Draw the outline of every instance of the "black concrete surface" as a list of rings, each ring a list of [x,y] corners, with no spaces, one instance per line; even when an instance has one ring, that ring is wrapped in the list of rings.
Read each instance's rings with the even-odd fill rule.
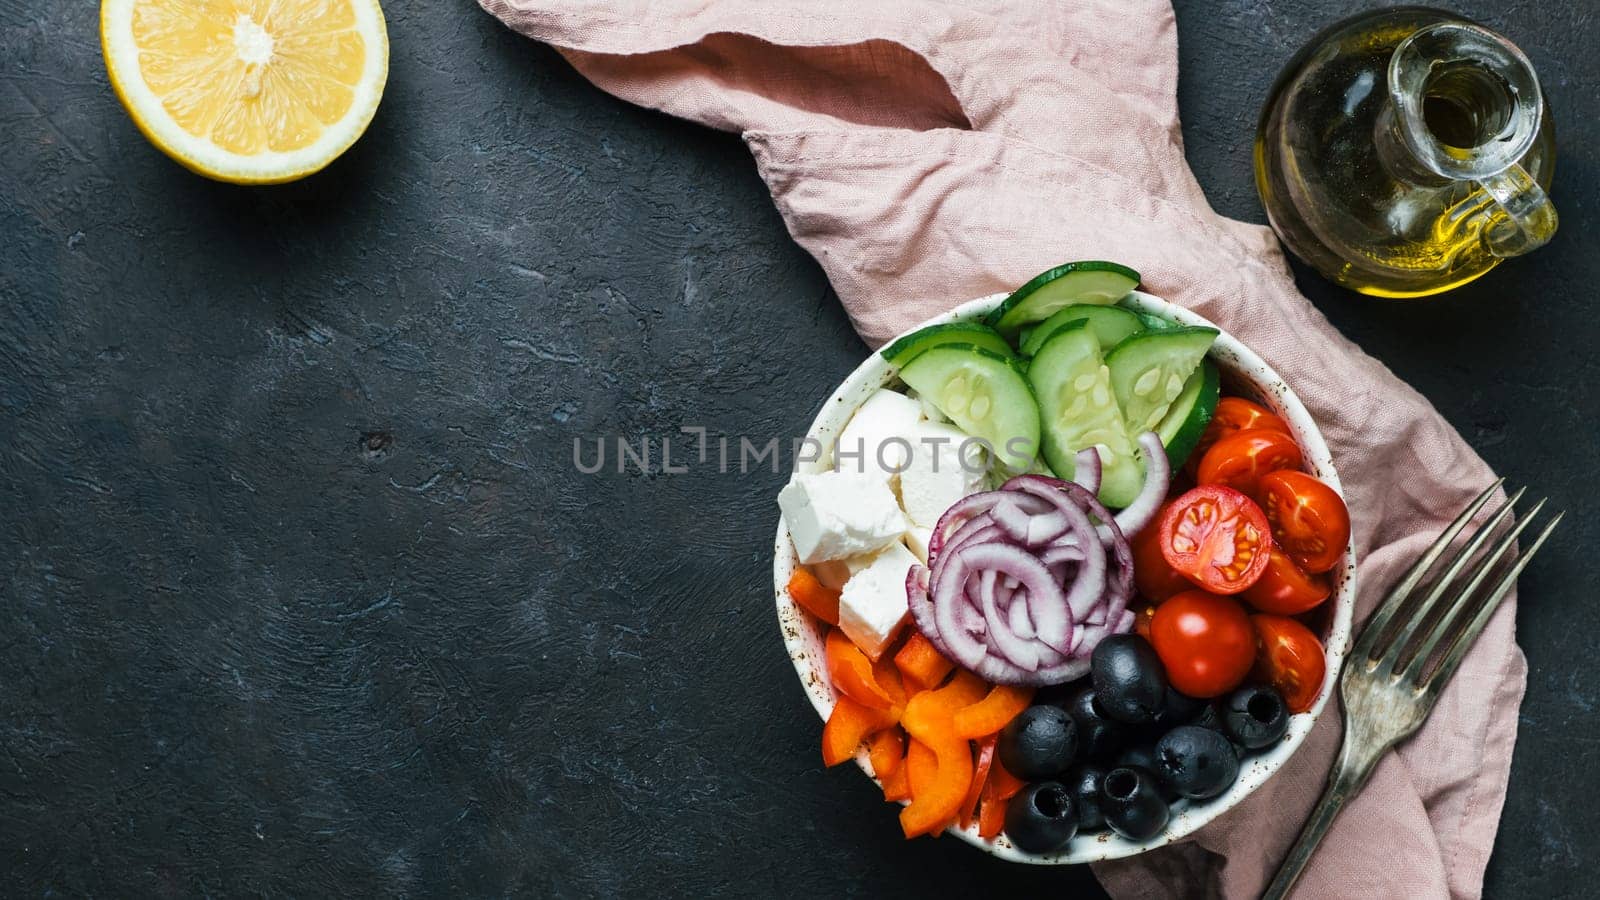
[[[578,474],[571,463],[574,437],[671,433],[683,425],[760,439],[790,431],[864,354],[818,269],[789,239],[739,141],[615,101],[584,83],[552,52],[508,33],[470,2],[387,4],[393,52],[388,94],[368,136],[331,169],[296,186],[251,190],[210,183],[181,170],[144,143],[108,89],[99,53],[95,4],[0,1],[0,896],[648,895],[1098,896],[1088,872],[1007,867],[950,840],[906,842],[864,778],[819,766],[816,724],[779,646],[768,594],[776,473]],[[1524,583],[1519,629],[1532,668],[1509,800],[1486,891],[1493,897],[1583,897],[1597,847],[1596,706],[1596,417],[1600,106],[1595,3],[1502,5],[1481,0],[1460,7],[1518,40],[1543,73],[1558,123],[1560,235],[1550,247],[1436,303],[1378,303],[1302,276],[1302,286],[1340,327],[1428,395],[1498,469],[1572,512]],[[1367,4],[1182,0],[1182,102],[1190,160],[1220,211],[1259,222],[1248,159],[1255,112],[1278,66],[1320,25]]]

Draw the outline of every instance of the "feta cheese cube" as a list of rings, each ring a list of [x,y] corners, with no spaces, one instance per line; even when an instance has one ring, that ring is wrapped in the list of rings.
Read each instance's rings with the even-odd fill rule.
[[[907,530],[903,540],[911,551],[926,566],[929,556],[929,546],[932,534],[932,529],[914,525]]]
[[[827,471],[819,473],[796,473],[779,493],[778,501],[801,562],[808,564],[871,553],[897,540],[906,531],[905,517],[888,485],[880,480],[847,472]]]
[[[879,659],[908,615],[908,604],[905,586],[908,570],[920,561],[901,543],[895,542],[874,557],[869,565],[852,575],[841,590],[839,627],[863,651],[875,661]]]
[[[976,444],[970,445],[963,466],[962,445],[970,436],[953,426],[923,421],[912,433],[913,452],[907,468],[901,473],[899,482],[901,503],[913,525],[932,529],[947,509],[958,500],[985,488],[986,453]]]
[[[921,422],[922,404],[890,389],[878,389],[855,412],[837,439],[834,449],[834,468],[846,472],[871,474],[886,481],[906,465],[911,451],[907,437]]]
[[[821,584],[833,590],[841,590],[850,577],[868,566],[876,556],[876,552],[835,560],[829,560],[811,565],[810,569]]]

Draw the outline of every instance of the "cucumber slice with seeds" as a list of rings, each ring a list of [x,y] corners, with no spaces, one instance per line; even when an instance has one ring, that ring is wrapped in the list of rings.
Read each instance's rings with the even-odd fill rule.
[[[1123,508],[1135,498],[1142,484],[1144,471],[1112,390],[1109,370],[1103,361],[1098,342],[1084,321],[1065,325],[1043,343],[1028,368],[1028,378],[1039,404],[1044,459],[1059,478],[1070,479],[1074,473],[1076,452],[1092,446],[1099,451],[1102,467],[1101,501],[1110,507]]]
[[[1020,339],[1019,351],[1029,357],[1057,330],[1074,321],[1084,321],[1104,351],[1112,348],[1122,341],[1143,329],[1143,325],[1136,314],[1120,307],[1073,304],[1055,313]]]
[[[1022,326],[1044,320],[1062,308],[1076,304],[1112,305],[1125,296],[1139,284],[1140,276],[1136,271],[1115,263],[1103,261],[1080,261],[1057,266],[1035,277],[1014,292],[991,313],[986,322],[1004,335],[1015,335]]]
[[[1138,334],[1126,339],[1105,355],[1112,388],[1130,433],[1136,434],[1155,429],[1209,350],[1219,332],[1213,328],[1184,327]]]
[[[879,351],[884,359],[897,368],[902,367],[921,353],[936,346],[955,343],[977,346],[1003,356],[1009,356],[1013,353],[1007,341],[991,328],[979,322],[960,321],[932,325],[901,338]]]
[[[1155,428],[1163,443],[1173,469],[1183,466],[1198,444],[1214,414],[1220,395],[1220,379],[1217,367],[1207,359],[1191,376],[1159,425]]]
[[[1015,357],[1003,356],[974,345],[952,343],[935,346],[918,354],[900,370],[901,379],[966,433],[985,442],[999,462],[1011,472],[1025,471],[1032,463],[1040,448],[1040,420],[1037,402]]]

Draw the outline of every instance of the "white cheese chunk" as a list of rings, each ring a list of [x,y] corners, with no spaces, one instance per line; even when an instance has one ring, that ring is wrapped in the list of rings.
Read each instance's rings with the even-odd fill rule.
[[[908,525],[889,485],[878,479],[841,471],[826,471],[819,473],[796,473],[779,493],[778,501],[801,562],[808,564],[871,553],[900,538]]]
[[[926,566],[929,556],[929,546],[932,534],[932,529],[914,525],[907,530],[903,540],[911,551]]]
[[[854,573],[845,584],[840,599],[840,629],[875,662],[892,640],[909,613],[905,584],[909,568],[920,561],[902,544],[897,541],[875,556],[869,565]]]
[[[907,464],[910,452],[908,436],[918,426],[922,416],[922,405],[903,394],[887,389],[878,389],[855,412],[837,439],[834,449],[834,468],[847,472],[872,474],[887,481]]]
[[[841,590],[850,577],[870,565],[876,555],[876,552],[841,559],[825,561],[811,565],[810,568],[820,583],[833,590]]]
[[[913,525],[932,529],[947,509],[959,499],[985,488],[986,453],[976,444],[969,445],[963,466],[962,444],[970,437],[954,426],[924,421],[912,432],[913,452],[907,468],[900,475],[900,501]]]

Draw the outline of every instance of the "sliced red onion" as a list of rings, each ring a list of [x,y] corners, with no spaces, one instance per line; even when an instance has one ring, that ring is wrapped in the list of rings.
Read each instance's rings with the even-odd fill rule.
[[[989,641],[994,651],[1016,666],[1030,672],[1038,669],[1040,664],[1038,645],[1021,637],[1013,632],[1007,619],[998,608],[995,594],[997,575],[996,570],[990,569],[982,572],[976,579],[980,585],[981,607],[987,623]],[[1017,604],[1016,608],[1025,609],[1025,604]]]
[[[1004,499],[994,504],[988,513],[989,517],[1014,541],[1030,544],[1029,526],[1035,517],[1031,515],[1012,499]]]
[[[1131,551],[1117,521],[1095,497],[1099,457],[1091,451],[1084,455],[1080,472],[1088,485],[1040,476],[1017,476],[1000,490],[969,496],[947,510],[930,540],[931,568],[914,567],[906,580],[907,602],[918,628],[952,660],[993,683],[1044,686],[1077,677],[1087,671],[1089,653],[1108,632],[1126,630],[1132,618],[1126,607],[1132,590]]]
[[[1075,563],[1082,562],[1085,557],[1084,550],[1075,544],[1060,543],[1044,548],[1039,555],[1040,561],[1047,565],[1051,565],[1059,563]]]
[[[1009,624],[1011,632],[1017,637],[1026,640],[1031,640],[1037,635],[1029,614],[1027,602],[1013,602],[1009,609]],[[1025,594],[1021,595],[1025,598]]]
[[[1150,524],[1161,506],[1170,486],[1171,467],[1159,435],[1153,431],[1146,431],[1137,438],[1146,467],[1145,481],[1139,493],[1129,505],[1116,514],[1116,522],[1125,536],[1132,538]]]
[[[1098,451],[1091,447],[1079,451],[1075,457],[1073,481],[1082,486],[1092,494],[1098,494],[1102,480],[1102,464]]]
[[[968,631],[963,613],[971,608],[966,597],[965,584],[970,573],[969,564],[964,560],[962,547],[940,557],[929,593],[933,600],[933,612],[938,636],[930,634],[925,635],[954,661],[967,668],[974,669],[987,656],[988,648]],[[980,548],[988,545],[979,543]]]

